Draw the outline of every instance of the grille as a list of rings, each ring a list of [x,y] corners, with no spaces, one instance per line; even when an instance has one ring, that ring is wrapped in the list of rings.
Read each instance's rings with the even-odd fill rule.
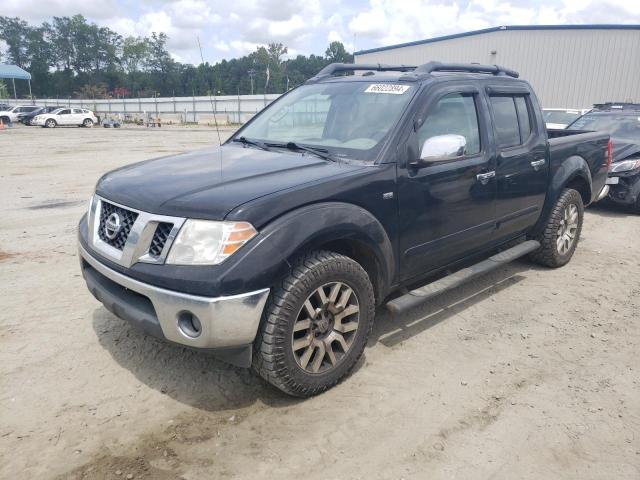
[[[101,204],[100,221],[98,230],[98,234],[101,240],[115,248],[123,250],[125,244],[132,227],[138,217],[137,213],[114,205],[102,200]],[[116,236],[112,239],[108,238],[105,232],[105,222],[112,213],[116,213],[120,218],[121,227]]]
[[[153,257],[159,257],[161,254],[166,243],[168,237],[173,227],[173,223],[160,222],[157,226],[149,248],[149,255]]]

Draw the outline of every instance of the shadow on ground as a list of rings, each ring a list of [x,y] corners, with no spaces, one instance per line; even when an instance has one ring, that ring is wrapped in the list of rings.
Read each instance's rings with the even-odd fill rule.
[[[622,218],[632,216],[637,216],[638,214],[634,212],[632,207],[617,205],[609,201],[603,201],[590,205],[586,211],[597,216],[609,218]]]
[[[149,336],[108,312],[103,306],[95,310],[93,317],[93,327],[100,343],[122,367],[133,373],[140,382],[180,402],[209,412],[233,410],[250,406],[259,400],[263,403],[276,408],[289,406],[301,401],[284,394],[264,382],[249,369],[237,368],[224,363],[205,353],[161,341]],[[395,317],[390,316],[384,307],[378,308],[369,346],[374,349],[378,343],[386,347],[392,347],[471,307],[503,289],[508,288],[524,279],[518,272],[536,267],[525,261],[518,261],[497,270],[430,301],[424,306]],[[351,374],[356,373],[365,363],[363,357]]]

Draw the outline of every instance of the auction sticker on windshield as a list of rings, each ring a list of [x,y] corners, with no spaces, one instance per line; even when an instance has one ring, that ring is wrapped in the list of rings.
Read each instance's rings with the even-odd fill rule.
[[[406,92],[410,87],[406,85],[386,84],[370,84],[364,93],[373,93],[396,94],[402,94]]]

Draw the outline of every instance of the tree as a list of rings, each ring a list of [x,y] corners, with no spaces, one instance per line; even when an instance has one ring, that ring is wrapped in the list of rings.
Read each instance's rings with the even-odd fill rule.
[[[331,62],[351,62],[353,58],[340,42],[331,42],[324,56],[314,55],[286,58],[289,49],[283,44],[274,42],[259,47],[248,55],[219,62],[215,64],[185,65],[173,60],[167,48],[168,38],[164,32],[153,32],[150,37],[122,37],[115,31],[89,22],[81,14],[69,17],[56,17],[39,25],[30,25],[19,18],[0,17],[0,38],[7,46],[1,59],[17,64],[31,73],[33,92],[36,96],[58,96],[83,95],[97,98],[107,96],[109,91],[118,96],[159,94],[165,96],[203,95],[208,93],[233,95],[251,93],[251,76],[255,93],[282,92],[287,88],[298,86]],[[16,86],[20,96],[26,94],[27,85],[22,82]],[[267,88],[267,66],[269,70],[269,80]]]
[[[26,54],[27,44],[26,39],[29,33],[30,29],[29,25],[24,21],[16,17],[12,18],[11,17],[0,17],[0,38],[6,42],[7,46],[8,60],[21,68],[26,67]]]
[[[353,55],[349,54],[342,43],[338,41],[332,41],[329,46],[325,52],[325,56],[327,60],[331,63],[353,63],[354,60]]]
[[[144,38],[128,36],[123,42],[122,49],[121,64],[126,72],[130,74],[138,72],[144,65],[147,60],[150,51],[150,47],[148,39]]]

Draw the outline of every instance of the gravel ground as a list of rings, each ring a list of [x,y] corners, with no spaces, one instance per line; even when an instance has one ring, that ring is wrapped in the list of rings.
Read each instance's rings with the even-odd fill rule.
[[[393,319],[380,309],[371,340],[359,367],[345,382],[321,396],[303,401],[285,397],[247,371],[231,367],[202,354],[151,339],[109,313],[88,293],[80,276],[76,251],[76,226],[98,177],[104,172],[130,162],[200,148],[216,142],[213,129],[43,129],[23,127],[0,133],[0,478],[101,478],[196,479],[210,478],[403,479],[541,479],[640,479],[640,282],[640,216],[600,205],[587,211],[582,240],[570,265],[553,271],[519,261],[438,298],[432,304]]]

